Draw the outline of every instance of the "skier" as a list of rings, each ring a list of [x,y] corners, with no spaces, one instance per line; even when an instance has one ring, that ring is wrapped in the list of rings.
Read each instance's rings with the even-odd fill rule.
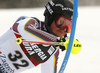
[[[24,16],[19,17],[15,23],[13,25],[5,34],[0,37],[0,52],[1,50],[0,57],[0,73],[19,73],[26,69],[32,68],[37,66],[37,65],[41,64],[41,73],[57,73],[57,63],[59,52],[59,48],[63,50],[64,52],[65,48],[66,47],[62,46],[48,45],[32,43],[23,43],[23,41],[20,45],[15,43],[17,38],[21,38],[23,40],[43,41],[51,41],[53,42],[60,41],[58,42],[65,41],[67,37],[67,33],[70,33],[72,24],[73,7],[73,3],[69,0],[52,0],[47,3],[45,7],[46,7],[44,14],[45,18],[45,21],[43,22],[38,19],[34,17],[30,17]],[[57,38],[60,37],[60,39]]]

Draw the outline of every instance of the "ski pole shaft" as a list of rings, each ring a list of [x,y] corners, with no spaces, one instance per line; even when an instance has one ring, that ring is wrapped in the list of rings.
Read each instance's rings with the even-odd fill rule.
[[[43,44],[52,45],[63,45],[65,43],[63,42],[47,42],[35,41],[30,41],[22,40],[21,38],[17,38],[16,41],[17,44],[21,44],[22,42],[31,43]]]

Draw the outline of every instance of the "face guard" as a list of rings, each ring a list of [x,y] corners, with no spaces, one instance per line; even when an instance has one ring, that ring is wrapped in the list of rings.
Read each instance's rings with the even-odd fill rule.
[[[72,20],[62,15],[58,16],[57,17],[55,20],[55,24],[58,28],[63,29],[67,28],[65,29],[67,29],[67,33],[70,33],[72,24]]]

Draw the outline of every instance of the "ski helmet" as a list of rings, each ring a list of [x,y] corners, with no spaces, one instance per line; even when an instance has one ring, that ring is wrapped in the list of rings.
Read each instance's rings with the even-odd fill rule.
[[[50,26],[57,16],[58,15],[62,15],[70,19],[72,19],[73,11],[73,3],[69,0],[52,0],[48,2],[45,7],[46,8],[44,13],[45,19],[45,25],[47,32],[52,33],[55,35],[57,35],[53,33],[50,27]]]

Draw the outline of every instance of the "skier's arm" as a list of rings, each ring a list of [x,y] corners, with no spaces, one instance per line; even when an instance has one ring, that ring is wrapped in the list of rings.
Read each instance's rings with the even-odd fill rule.
[[[12,28],[15,32],[19,33],[22,37],[22,39],[31,40],[38,41],[56,41],[56,36],[53,35],[46,32],[42,30],[41,31],[42,24],[41,26],[41,21],[37,21],[36,19],[29,17],[25,17],[27,18],[24,18],[20,20],[18,19],[16,23],[14,24]],[[47,40],[45,40],[45,39],[46,39]]]
[[[35,33],[40,31],[40,30],[36,28],[39,28],[38,22],[34,19],[30,17],[20,16],[22,17],[19,17],[12,27],[13,31],[22,36],[22,39],[26,39],[29,40],[34,39],[36,42],[37,38],[37,37]],[[34,36],[34,37],[33,38],[33,36]]]

